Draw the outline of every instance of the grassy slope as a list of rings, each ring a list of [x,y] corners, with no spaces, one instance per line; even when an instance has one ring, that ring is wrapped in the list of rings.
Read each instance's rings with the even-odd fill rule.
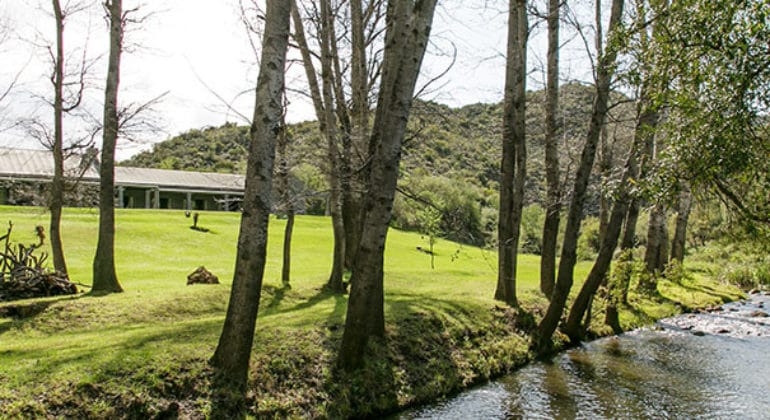
[[[195,417],[230,413],[234,408],[224,404],[214,389],[206,360],[213,352],[224,316],[234,260],[238,215],[230,213],[201,213],[200,225],[212,230],[205,234],[189,229],[190,221],[179,211],[119,210],[117,220],[117,271],[126,293],[101,297],[52,298],[29,301],[32,314],[22,319],[0,318],[0,417],[46,413],[76,416],[114,416],[137,417],[178,412]],[[339,341],[348,298],[319,291],[329,272],[331,248],[329,221],[325,217],[298,217],[295,230],[292,289],[280,289],[280,250],[283,221],[272,220],[266,273],[251,374],[253,382],[245,409],[259,416],[344,416],[369,413],[429,400],[504,372],[529,360],[525,330],[534,322],[494,303],[496,256],[491,252],[443,241],[437,243],[436,269],[431,271],[429,257],[415,249],[426,242],[417,234],[391,230],[386,255],[386,295],[387,343],[372,343],[373,360],[356,377],[346,377],[332,370],[334,351]],[[621,314],[625,326],[639,325],[678,311],[677,301],[686,306],[706,305],[737,297],[739,292],[698,276],[683,287],[665,282],[660,288],[667,301],[650,301],[632,296],[632,305]],[[62,233],[72,279],[89,284],[96,237],[97,215],[94,210],[66,209]],[[14,241],[34,243],[34,225],[47,225],[47,213],[39,208],[0,207],[0,220],[14,221]],[[519,291],[525,306],[538,318],[545,301],[537,291],[538,257],[520,256]],[[185,286],[186,275],[202,264],[219,276],[223,284],[216,286]],[[582,262],[577,269],[577,279],[582,279],[590,266]]]

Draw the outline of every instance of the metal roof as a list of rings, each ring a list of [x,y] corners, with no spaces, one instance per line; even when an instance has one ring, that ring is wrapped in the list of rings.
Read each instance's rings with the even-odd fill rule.
[[[116,166],[115,171],[115,182],[116,186],[137,187],[156,187],[162,189],[187,190],[191,189],[213,191],[243,192],[246,178],[242,175],[142,168],[124,167]],[[54,164],[50,151],[0,148],[0,178],[49,178],[53,176]],[[97,182],[99,178],[97,165],[93,162],[89,165],[82,155],[73,155],[65,160],[65,175],[72,177],[77,177],[81,175],[84,180]]]
[[[210,190],[227,190],[240,192],[244,190],[245,177],[241,175],[172,170],[126,167],[116,167],[116,185],[127,186],[154,186],[163,188],[186,189],[190,188]]]
[[[0,177],[5,177],[48,178],[53,176],[54,170],[54,163],[52,155],[50,151],[0,148]],[[77,177],[81,176],[85,179],[98,180],[98,172],[94,162],[88,162],[84,155],[71,155],[65,158],[64,167],[65,175],[69,177]]]

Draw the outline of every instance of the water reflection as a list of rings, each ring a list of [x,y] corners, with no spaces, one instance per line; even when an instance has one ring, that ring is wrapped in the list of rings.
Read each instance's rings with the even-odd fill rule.
[[[770,296],[755,296],[751,303],[725,305],[721,313],[687,315],[662,321],[657,329],[645,329],[593,342],[559,355],[547,362],[538,362],[499,380],[466,392],[450,400],[401,414],[400,419],[437,418],[444,419],[569,418],[770,418],[770,319],[755,312],[770,304]]]

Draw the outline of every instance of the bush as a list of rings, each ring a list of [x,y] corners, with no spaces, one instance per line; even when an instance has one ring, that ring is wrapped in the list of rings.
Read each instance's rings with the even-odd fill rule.
[[[577,258],[580,260],[591,260],[597,257],[600,245],[599,233],[599,219],[595,217],[588,217],[583,221],[580,235],[577,246]]]
[[[722,280],[726,282],[737,286],[743,289],[748,289],[756,287],[758,284],[755,277],[754,272],[750,267],[743,265],[739,265],[726,269],[721,276]]]
[[[425,201],[441,208],[441,220],[439,230],[445,238],[455,241],[477,245],[483,245],[485,237],[482,227],[481,204],[482,196],[479,188],[460,179],[452,179],[442,176],[428,176],[412,176],[403,187],[419,199],[406,197],[402,194],[398,194],[394,202],[392,223],[394,227],[411,230],[424,231],[419,215],[426,206]]]
[[[542,251],[542,246],[543,240],[542,236],[545,217],[545,211],[539,204],[532,204],[523,208],[521,227],[520,248],[520,252],[540,255]]]

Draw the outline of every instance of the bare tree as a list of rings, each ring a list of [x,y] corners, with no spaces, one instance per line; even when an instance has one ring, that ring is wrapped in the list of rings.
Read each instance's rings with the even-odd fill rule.
[[[114,242],[115,236],[115,211],[114,184],[115,172],[114,168],[115,156],[115,151],[120,125],[118,113],[118,99],[121,55],[123,50],[124,30],[128,12],[123,10],[122,0],[106,0],[104,6],[109,20],[110,40],[107,77],[106,81],[102,132],[103,136],[100,165],[99,226],[97,247],[93,265],[93,292],[122,292],[122,288],[118,280],[115,268]]]
[[[353,266],[350,297],[339,358],[340,365],[347,370],[357,369],[361,364],[369,337],[384,337],[384,309],[383,270],[385,245],[397,183],[402,144],[411,107],[416,83],[430,35],[430,30],[437,0],[394,0],[388,2],[387,15],[387,28],[379,95],[370,142],[372,153],[369,174],[369,186],[363,207],[365,214],[360,243]]]
[[[546,96],[545,137],[545,163],[547,190],[546,212],[543,230],[543,240],[541,256],[540,289],[546,296],[550,298],[554,286],[556,263],[556,250],[561,208],[561,194],[558,144],[559,126],[557,117],[559,105],[559,20],[561,0],[548,0],[549,5],[547,18],[548,38]]]
[[[501,164],[500,204],[498,234],[498,250],[499,258],[498,281],[494,299],[503,301],[512,306],[517,306],[516,283],[517,256],[524,197],[524,187],[526,179],[526,150],[525,127],[526,95],[526,50],[528,34],[527,5],[525,0],[511,0],[509,4],[508,39],[503,121],[503,148]]]
[[[334,83],[332,69],[333,63],[331,31],[332,21],[329,0],[321,0],[320,28],[319,33],[321,48],[321,61],[322,67],[320,88],[318,81],[312,55],[305,33],[304,26],[296,0],[292,0],[292,15],[295,30],[294,37],[299,47],[302,58],[309,87],[310,94],[319,123],[319,128],[327,141],[328,173],[328,178],[330,186],[330,206],[334,238],[333,264],[331,273],[326,287],[334,291],[340,292],[344,291],[343,279],[345,250],[345,231],[342,210],[339,153],[333,87]]]
[[[276,140],[281,130],[282,102],[284,87],[284,72],[288,45],[291,2],[286,0],[268,0],[266,4],[265,27],[255,101],[255,106],[250,133],[251,138],[246,178],[246,183],[239,237],[235,271],[226,318],[217,348],[211,360],[212,365],[237,388],[243,390],[247,384],[249,362],[254,335],[266,259],[268,221],[271,208],[271,193]]]
[[[66,176],[64,165],[68,154],[73,154],[92,145],[96,130],[87,129],[83,135],[73,135],[74,129],[67,133],[65,141],[64,116],[77,113],[83,102],[88,77],[91,68],[96,61],[87,57],[87,45],[82,48],[82,54],[76,61],[72,55],[66,53],[65,38],[65,27],[71,17],[88,9],[89,5],[85,2],[67,2],[63,7],[60,0],[52,0],[52,15],[55,26],[55,41],[42,43],[36,45],[46,50],[51,66],[50,81],[53,87],[53,100],[41,95],[41,99],[52,107],[53,113],[53,129],[41,118],[33,117],[21,119],[20,124],[29,136],[35,139],[51,151],[54,164],[54,170],[48,200],[50,215],[49,232],[54,270],[66,275],[67,269],[61,235],[61,219],[64,202]]]
[[[624,4],[624,0],[613,0],[612,4],[608,36],[609,46],[600,58],[597,69],[596,97],[593,104],[590,123],[580,161],[576,174],[567,219],[557,279],[546,314],[540,323],[532,344],[538,352],[548,352],[552,345],[551,336],[557,327],[573,282],[577,243],[588,182],[595,158],[597,146],[607,113],[611,81],[618,49],[612,43],[620,29]]]

